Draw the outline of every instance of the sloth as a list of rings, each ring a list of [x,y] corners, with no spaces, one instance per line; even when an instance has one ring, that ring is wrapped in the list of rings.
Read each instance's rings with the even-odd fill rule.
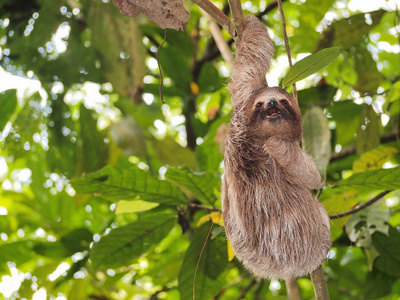
[[[268,70],[274,53],[273,44],[264,25],[254,15],[248,15],[242,25],[242,34],[237,44],[236,55],[229,87],[233,109],[225,144],[224,171],[222,186],[222,208],[226,232],[236,255],[246,268],[259,277],[267,279],[285,279],[301,277],[315,271],[326,258],[331,244],[329,218],[324,208],[313,196],[310,190],[321,188],[321,180],[319,172],[313,159],[301,149],[302,129],[301,113],[297,102],[288,92],[278,87],[268,87],[265,77]]]

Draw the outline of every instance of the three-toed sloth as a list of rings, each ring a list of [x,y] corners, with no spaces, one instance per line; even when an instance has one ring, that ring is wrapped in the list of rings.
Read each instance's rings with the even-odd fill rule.
[[[264,25],[253,14],[245,17],[241,38],[238,43],[229,89],[232,97],[233,114],[230,123],[226,141],[224,164],[225,168],[222,186],[222,207],[227,235],[239,260],[255,275],[264,278],[271,279],[300,277],[316,270],[326,258],[331,244],[328,215],[320,203],[313,196],[310,190],[320,188],[321,177],[313,159],[300,148],[300,142],[302,138],[302,122],[300,110],[296,100],[282,88],[267,86],[265,76],[269,68],[274,51],[272,42]]]

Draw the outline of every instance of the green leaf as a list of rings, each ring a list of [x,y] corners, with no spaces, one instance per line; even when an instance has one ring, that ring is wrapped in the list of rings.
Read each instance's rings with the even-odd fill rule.
[[[363,290],[364,295],[364,299],[392,299],[392,297],[388,298],[381,298],[391,294],[392,287],[398,278],[390,276],[385,273],[378,270],[373,270],[373,272],[368,272],[367,274],[364,291]]]
[[[159,206],[159,204],[140,200],[135,200],[131,201],[121,200],[122,201],[118,201],[118,202],[115,209],[115,214],[131,213],[135,212],[139,212],[146,211]]]
[[[6,124],[7,123],[14,112],[17,106],[16,91],[14,90],[9,90],[2,93],[0,93],[0,132],[1,132]]]
[[[389,227],[389,235],[376,232],[372,237],[372,242],[373,244],[380,254],[376,260],[374,266],[383,272],[391,276],[400,277],[400,234],[396,228]]]
[[[301,90],[298,91],[298,94],[299,104],[312,104],[316,103],[325,102],[329,103],[329,101],[332,101],[337,91],[337,88],[333,86],[325,84],[320,85]]]
[[[333,22],[328,29],[324,33],[321,37],[317,49],[321,49],[334,46],[339,46],[343,49],[347,49],[356,44],[364,37],[369,33],[371,29],[378,25],[382,17],[386,13],[385,9],[372,12],[358,14]],[[366,22],[367,16],[371,19],[372,23]]]
[[[222,87],[226,79],[221,78],[215,66],[211,63],[206,63],[202,68],[199,76],[198,83],[200,90],[201,93],[211,93],[216,91]]]
[[[69,255],[71,255],[77,252],[82,252],[86,250],[88,250],[90,244],[93,240],[93,235],[91,231],[89,229],[85,228],[77,228],[73,230],[64,235],[60,238],[60,242],[62,243],[64,248],[68,251]]]
[[[186,166],[193,170],[197,168],[196,158],[193,152],[188,147],[183,147],[177,143],[174,139],[170,137],[166,137],[165,139],[161,140],[153,139],[152,142],[154,149],[155,156],[159,159],[162,164],[174,167]],[[176,154],[179,153],[179,155]]]
[[[385,76],[378,70],[376,62],[373,58],[370,52],[366,48],[358,47],[351,50],[350,55],[354,57],[354,69],[357,74],[357,81],[355,84],[356,88],[364,92],[368,91],[375,92],[380,85],[383,80],[385,80]]]
[[[327,107],[328,114],[330,114],[331,118],[330,120],[336,122],[336,127],[335,131],[336,135],[336,144],[342,145],[342,147],[354,144],[355,140],[355,135],[359,127],[359,119],[358,117],[361,113],[363,109],[363,105],[358,105],[352,102],[345,102],[339,101],[330,106]]]
[[[287,74],[284,78],[282,82],[283,87],[287,86],[307,77],[311,75],[325,67],[335,60],[340,54],[340,49],[336,47],[324,49],[314,54],[310,55],[294,64]]]
[[[388,161],[391,157],[399,152],[396,148],[380,146],[380,147],[374,149],[365,153],[357,160],[353,164],[353,172],[358,173],[382,168],[383,164]]]
[[[313,107],[306,112],[303,118],[303,129],[304,133],[303,138],[303,146],[305,151],[314,158],[317,163],[319,170],[321,174],[325,174],[325,170],[329,162],[331,155],[331,132],[329,128],[328,121],[323,111],[320,107]]]
[[[394,167],[396,168],[374,170],[361,173],[357,173],[348,178],[338,182],[335,187],[338,187],[344,189],[384,190],[389,190],[396,189],[400,188],[400,180],[399,182],[400,174],[400,167]]]
[[[108,235],[102,237],[99,242],[94,244],[90,257],[95,267],[112,267],[125,265],[130,263],[133,259],[138,257],[147,251],[150,247],[159,243],[171,230],[176,222],[176,218],[174,215],[166,214],[152,214],[144,216],[137,221],[115,229],[111,231]]]
[[[225,138],[228,128],[228,124],[230,116],[229,115],[215,121],[210,127],[207,134],[204,138],[204,142],[196,148],[196,155],[199,162],[199,166],[200,170],[205,171],[217,172],[219,169],[224,157],[224,144]]]
[[[223,286],[225,279],[223,275],[228,263],[226,245],[226,241],[220,236],[214,239],[210,238],[211,234],[209,234],[210,227],[210,223],[205,223],[197,230],[193,237],[191,244],[186,253],[183,262],[179,275],[179,283],[178,288],[182,299],[209,300],[216,296]],[[193,296],[193,290],[195,294]]]
[[[94,117],[93,112],[89,110],[82,104],[80,107],[80,116],[79,120],[80,124],[80,132],[82,139],[82,145],[81,150],[82,154],[81,159],[82,168],[84,172],[92,172],[101,168],[105,165],[108,158],[108,146],[104,142],[105,135],[97,130],[97,121]]]
[[[4,272],[8,270],[7,262],[14,262],[18,266],[28,261],[34,257],[34,253],[30,250],[32,247],[32,243],[29,241],[17,241],[9,243],[0,245],[0,272]]]
[[[61,237],[59,241],[55,242],[36,242],[33,248],[35,252],[43,256],[54,258],[63,258],[68,257],[78,252],[82,252],[88,250],[90,244],[93,240],[93,234],[86,228],[78,228],[69,232]]]
[[[60,242],[36,242],[33,248],[34,251],[38,254],[45,257],[60,259],[64,258],[69,256],[69,255],[68,251],[64,248],[64,245]]]
[[[203,203],[213,205],[217,199],[213,191],[219,186],[219,181],[213,174],[209,173],[193,173],[186,169],[177,169],[169,168],[165,174],[165,178],[170,180],[179,185],[187,189],[194,194],[195,197]]]
[[[388,93],[387,96],[387,103],[384,104],[387,106],[387,104],[392,102],[397,101],[400,99],[400,80],[392,84],[391,88]]]
[[[380,141],[379,128],[379,119],[377,115],[371,105],[366,105],[363,110],[360,117],[359,125],[357,133],[356,144],[356,152],[360,155],[375,148],[379,145]]]
[[[359,247],[369,248],[372,242],[371,235],[377,232],[387,234],[389,229],[387,223],[388,219],[389,221],[390,213],[388,209],[381,209],[381,203],[374,203],[374,204],[364,209],[360,212],[356,214],[353,214],[346,224],[346,231],[350,240],[355,243]]]
[[[99,171],[71,181],[74,188],[78,193],[95,193],[97,195],[109,200],[135,200],[139,199],[145,201],[154,202],[166,205],[175,205],[187,203],[187,198],[178,188],[169,182],[156,179],[148,172],[135,167],[127,169],[122,169],[115,167],[109,165]]]

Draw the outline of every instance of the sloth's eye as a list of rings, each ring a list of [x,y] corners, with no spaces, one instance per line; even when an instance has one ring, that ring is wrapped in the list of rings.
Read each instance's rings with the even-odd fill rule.
[[[259,102],[256,104],[256,108],[259,108],[263,106],[263,102]]]
[[[281,104],[286,106],[287,104],[288,106],[288,101],[284,99],[283,99],[279,102],[281,102]]]

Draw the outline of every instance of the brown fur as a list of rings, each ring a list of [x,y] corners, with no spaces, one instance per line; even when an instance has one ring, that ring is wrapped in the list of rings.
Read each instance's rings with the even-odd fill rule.
[[[301,149],[299,145],[302,135],[301,113],[297,103],[286,91],[278,87],[268,88],[265,79],[273,54],[273,46],[265,26],[255,17],[251,15],[245,18],[242,36],[237,48],[236,56],[229,88],[232,95],[232,103],[234,110],[227,137],[224,162],[225,168],[222,189],[222,204],[226,233],[231,242],[236,255],[245,266],[257,276],[270,279],[298,277],[313,272],[325,260],[331,244],[329,229],[329,219],[326,212],[317,200],[312,195],[309,189],[315,189],[321,186],[320,175],[312,158]],[[281,111],[279,115],[268,116],[267,111],[273,97],[276,101],[276,107]]]

